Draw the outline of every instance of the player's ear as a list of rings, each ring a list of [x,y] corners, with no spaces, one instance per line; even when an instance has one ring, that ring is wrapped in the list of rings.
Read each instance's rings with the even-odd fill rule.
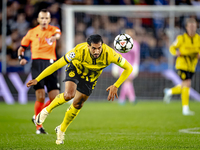
[[[39,23],[40,23],[39,18],[38,16],[37,21]]]
[[[52,22],[51,21],[51,18],[50,17],[48,23]]]

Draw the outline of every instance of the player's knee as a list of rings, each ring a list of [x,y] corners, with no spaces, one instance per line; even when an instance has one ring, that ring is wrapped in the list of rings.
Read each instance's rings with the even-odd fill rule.
[[[36,93],[36,100],[40,102],[44,102],[45,98],[45,92],[41,90],[37,90]]]
[[[79,102],[79,103],[74,102],[73,104],[74,108],[79,109],[81,109],[82,108],[84,103],[83,102]]]
[[[48,93],[49,97],[49,100],[52,101],[54,100],[57,95],[59,95],[59,90],[52,90]]]
[[[77,109],[81,109],[82,108],[85,101],[87,100],[88,96],[84,95],[81,96],[83,97],[79,99],[75,99],[73,102],[73,106]]]
[[[75,94],[74,93],[66,92],[64,94],[64,99],[67,101],[72,99],[73,97],[74,99]]]
[[[44,103],[45,99],[44,97],[39,97],[38,96],[37,101]]]

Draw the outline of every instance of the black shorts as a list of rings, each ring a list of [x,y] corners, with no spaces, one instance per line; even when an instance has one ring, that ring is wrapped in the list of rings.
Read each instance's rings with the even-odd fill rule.
[[[35,90],[42,89],[44,89],[44,84],[47,88],[48,92],[51,92],[49,91],[57,89],[59,90],[60,88],[57,77],[57,71],[43,79],[39,82],[33,87]],[[32,65],[31,70],[32,78],[34,79],[46,68],[51,65],[50,60],[34,59],[36,60],[32,60]]]
[[[177,70],[177,73],[182,80],[192,79],[192,78],[194,74],[193,72],[190,72],[182,70]]]
[[[64,83],[66,81],[71,81],[75,83],[76,85],[77,83],[77,90],[82,93],[88,96],[91,96],[89,95],[93,92],[92,91],[94,88],[97,82],[98,81],[92,82],[90,82],[86,81],[79,76],[82,76],[78,74],[75,67],[72,63],[69,63],[65,71],[66,71],[66,76],[64,80],[63,79]]]

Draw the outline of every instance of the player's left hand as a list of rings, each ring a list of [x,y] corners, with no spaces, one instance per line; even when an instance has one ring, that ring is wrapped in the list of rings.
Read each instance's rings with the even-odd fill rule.
[[[110,102],[111,99],[113,101],[116,95],[116,98],[118,98],[118,93],[117,95],[118,88],[116,86],[112,85],[110,86],[106,89],[107,93],[109,90],[109,94],[107,98]]]
[[[28,81],[26,85],[28,86],[26,87],[29,87],[33,85],[35,85],[39,82],[35,79]]]

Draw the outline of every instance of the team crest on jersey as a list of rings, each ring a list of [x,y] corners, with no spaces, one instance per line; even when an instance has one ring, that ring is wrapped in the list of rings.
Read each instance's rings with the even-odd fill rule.
[[[185,80],[184,79],[186,78],[186,74],[184,73],[181,74],[181,79]]]
[[[73,71],[72,70],[69,74],[69,77],[74,77],[75,76],[75,72]]]

